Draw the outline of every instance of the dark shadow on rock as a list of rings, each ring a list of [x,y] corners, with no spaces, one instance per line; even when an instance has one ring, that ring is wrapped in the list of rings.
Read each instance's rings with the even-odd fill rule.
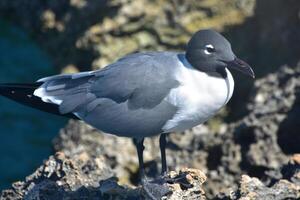
[[[292,107],[289,112],[288,112],[286,117],[281,123],[279,127],[279,129],[277,133],[278,136],[277,141],[280,147],[285,154],[290,154],[299,153],[300,151],[300,99],[300,88],[297,88],[296,93],[296,98]]]

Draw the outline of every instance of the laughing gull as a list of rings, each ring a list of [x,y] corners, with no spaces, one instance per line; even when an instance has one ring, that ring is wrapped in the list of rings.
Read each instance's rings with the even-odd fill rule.
[[[48,112],[82,120],[100,130],[115,135],[133,138],[137,151],[141,177],[145,177],[143,162],[144,138],[153,136],[160,135],[160,144],[162,164],[162,174],[166,174],[167,168],[165,151],[166,141],[166,134],[172,132],[180,132],[203,123],[216,114],[231,98],[234,88],[234,81],[229,69],[235,69],[254,78],[254,72],[247,63],[237,58],[231,48],[231,44],[220,34],[212,30],[200,30],[194,34],[188,43],[186,53],[171,52],[167,51],[161,52],[147,52],[130,54],[100,70],[70,74],[65,74],[43,78],[32,84],[0,84],[0,94],[24,104]]]

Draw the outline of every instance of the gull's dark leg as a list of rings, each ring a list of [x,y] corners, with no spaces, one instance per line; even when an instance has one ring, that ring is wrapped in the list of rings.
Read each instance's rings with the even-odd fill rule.
[[[161,164],[162,168],[161,171],[161,175],[163,175],[164,176],[167,172],[166,154],[166,134],[161,134],[160,137],[159,142],[161,154]]]
[[[139,172],[140,178],[142,181],[146,178],[144,168],[143,154],[144,148],[143,141],[144,143],[144,138],[142,139],[133,139],[134,144],[135,144],[138,156],[139,166]]]
[[[183,174],[174,178],[171,178],[167,177],[167,171],[166,154],[166,136],[168,135],[164,134],[161,134],[160,137],[159,141],[161,153],[161,166],[162,164],[161,178],[165,181],[169,183],[178,183],[187,188],[193,187],[192,186],[188,181],[187,182],[186,176],[187,175]]]
[[[145,172],[144,168],[143,155],[144,148],[143,141],[144,143],[144,138],[142,139],[133,139],[133,141],[136,147],[138,156],[139,164],[139,173],[142,185],[145,192],[148,197],[153,200],[159,199],[163,196],[170,192],[167,186],[161,185],[160,183],[156,183],[151,181],[147,181]]]

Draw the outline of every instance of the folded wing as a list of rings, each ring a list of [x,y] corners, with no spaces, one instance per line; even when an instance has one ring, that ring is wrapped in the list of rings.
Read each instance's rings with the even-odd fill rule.
[[[45,102],[59,105],[60,113],[65,114],[71,112],[75,112],[79,107],[89,105],[89,111],[96,106],[97,99],[102,98],[110,99],[118,103],[128,101],[128,105],[131,109],[148,108],[152,108],[159,104],[164,99],[171,89],[178,86],[178,82],[171,78],[172,74],[172,67],[176,66],[173,60],[168,59],[162,60],[168,55],[158,55],[163,53],[148,52],[150,53],[139,53],[130,55],[121,59],[102,70],[55,76],[43,78],[38,81],[43,83],[33,94],[39,97]]]
[[[168,53],[153,52],[148,53],[139,53],[130,55],[123,58],[101,70],[67,75],[61,75],[38,80],[43,83],[33,94],[40,97],[43,101],[59,105],[59,111],[63,114],[70,113],[74,113],[80,118],[99,129],[119,135],[125,135],[125,133],[139,133],[148,131],[148,135],[160,130],[164,123],[176,113],[176,108],[163,99],[169,94],[171,89],[176,88],[179,84],[173,76],[175,69],[178,65],[177,60],[176,53]]]

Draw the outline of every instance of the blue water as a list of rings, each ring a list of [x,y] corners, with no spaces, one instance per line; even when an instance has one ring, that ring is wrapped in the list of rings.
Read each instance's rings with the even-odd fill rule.
[[[0,190],[9,187],[13,181],[24,180],[25,176],[33,172],[35,168],[39,166],[51,153],[51,141],[58,132],[61,127],[63,127],[67,119],[38,111],[21,105],[0,96],[0,186]],[[28,35],[21,29],[11,24],[0,19],[0,83],[11,82],[32,82],[44,76],[52,75],[56,73],[50,59]]]

